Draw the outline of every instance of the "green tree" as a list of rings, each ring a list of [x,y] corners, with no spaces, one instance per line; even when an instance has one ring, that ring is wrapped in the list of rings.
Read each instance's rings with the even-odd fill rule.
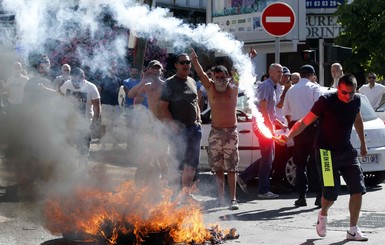
[[[384,63],[385,65],[385,52],[383,51],[385,46],[385,0],[355,0],[350,4],[346,3],[340,6],[335,13],[338,17],[338,21],[342,28],[342,31],[336,41],[336,43],[342,46],[352,47],[353,51],[353,55],[344,64],[344,69],[355,74],[359,78],[361,79],[365,72],[373,71],[383,77],[385,74]]]

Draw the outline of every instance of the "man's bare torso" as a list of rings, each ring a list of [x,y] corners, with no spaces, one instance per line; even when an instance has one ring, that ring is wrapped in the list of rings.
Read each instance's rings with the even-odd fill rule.
[[[215,86],[211,85],[208,90],[208,95],[212,116],[212,126],[220,128],[228,128],[236,126],[237,122],[236,117],[236,107],[237,103],[238,89],[234,87],[229,86],[225,92],[220,93],[215,90]]]
[[[160,112],[159,105],[161,92],[162,88],[162,84],[159,84],[155,85],[150,83],[146,83],[148,84],[145,84],[144,89],[147,96],[148,107],[149,109],[153,114],[156,118],[160,119]]]

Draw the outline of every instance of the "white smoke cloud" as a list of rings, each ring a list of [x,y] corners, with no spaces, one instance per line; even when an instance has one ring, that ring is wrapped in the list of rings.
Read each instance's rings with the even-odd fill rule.
[[[89,51],[78,47],[77,54],[83,63],[89,65],[93,71],[98,69],[105,70],[109,65],[109,60],[119,58],[124,59],[129,38],[123,33],[112,35],[113,29],[103,24],[102,17],[107,10],[116,22],[116,26],[134,30],[139,37],[165,41],[172,44],[175,51],[189,51],[191,47],[201,47],[209,50],[218,51],[229,56],[240,74],[240,85],[249,97],[253,98],[253,92],[252,87],[255,80],[252,64],[249,57],[242,52],[243,43],[235,39],[231,34],[224,32],[215,24],[200,25],[193,27],[179,19],[169,16],[169,10],[162,8],[151,9],[147,6],[142,6],[131,0],[74,0],[70,1],[56,0],[2,0],[4,10],[15,13],[18,33],[18,47],[25,51],[22,55],[26,58],[29,52],[36,51],[45,52],[45,45],[54,40],[65,43],[81,34],[89,33],[92,38],[107,32],[105,38],[111,42],[101,42],[93,48],[91,56]],[[132,147],[129,154],[140,156],[148,145],[140,139],[141,135],[134,128],[127,128],[123,124],[116,130],[120,131],[120,140],[129,141]],[[72,148],[67,145],[62,147],[63,151],[59,158],[60,168],[56,168],[64,175],[66,171],[62,164],[67,161],[72,161],[76,159]],[[144,118],[139,125],[145,129],[152,129],[154,120],[137,110],[134,115],[139,118]],[[63,125],[63,117],[56,118],[46,114],[37,113],[37,117],[41,116],[55,125]],[[48,137],[60,137],[53,127],[46,127],[49,133],[44,135]],[[74,169],[68,170],[72,175]],[[168,144],[166,140],[160,144]],[[65,144],[65,139],[59,142]],[[133,157],[131,156],[127,153],[127,158]],[[153,149],[157,147],[152,145]]]

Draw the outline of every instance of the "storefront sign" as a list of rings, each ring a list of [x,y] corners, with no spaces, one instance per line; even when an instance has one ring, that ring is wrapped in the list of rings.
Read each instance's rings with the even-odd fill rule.
[[[306,25],[307,33],[306,38],[308,39],[329,38],[335,38],[340,34],[341,28],[338,24],[337,21],[337,17],[332,15],[307,15],[306,18]]]

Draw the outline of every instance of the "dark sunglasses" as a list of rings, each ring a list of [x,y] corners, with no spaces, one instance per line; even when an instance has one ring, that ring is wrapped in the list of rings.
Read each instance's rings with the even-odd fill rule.
[[[376,79],[376,77],[374,76],[368,76],[369,79]]]
[[[178,63],[182,65],[188,65],[192,62],[188,60],[184,61],[179,61]]]
[[[351,95],[351,96],[355,94],[355,91],[348,92],[343,90],[340,90],[343,95],[347,95],[347,94]]]

